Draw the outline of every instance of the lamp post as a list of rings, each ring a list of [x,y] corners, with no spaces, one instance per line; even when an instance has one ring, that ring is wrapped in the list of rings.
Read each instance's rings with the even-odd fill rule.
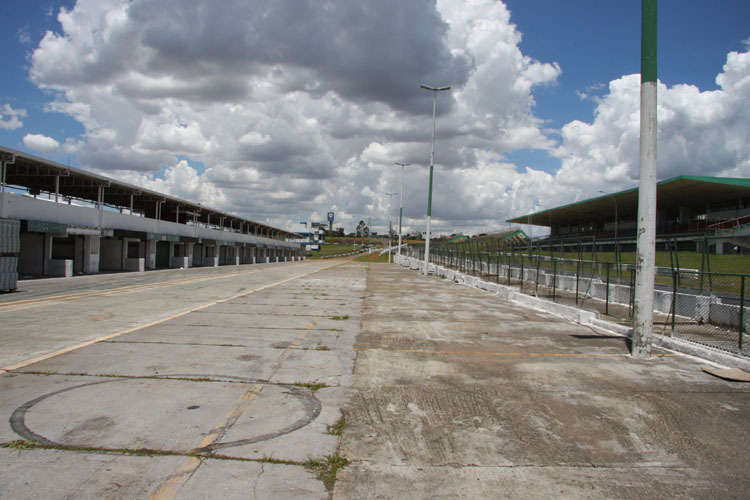
[[[389,216],[389,239],[388,260],[389,265],[391,262],[391,258],[392,236],[392,228],[390,218]],[[398,193],[390,193],[386,192],[385,195],[389,196],[389,200]],[[389,203],[389,208],[390,206],[390,201]]]
[[[396,165],[400,165],[402,168],[401,180],[400,199],[399,227],[399,236],[397,254],[397,261],[400,266],[401,258],[402,232],[402,225],[403,203],[403,188],[404,174],[405,166],[411,165],[410,164],[395,162]]]
[[[615,205],[615,226],[614,235],[615,239],[617,238],[618,230],[618,206],[615,195],[610,195]],[[606,195],[608,194],[601,190],[597,191]]]
[[[430,168],[429,179],[428,198],[427,223],[424,266],[424,274],[426,277],[428,273],[429,261],[430,236],[431,226],[431,215],[432,193],[434,158],[435,129],[436,113],[436,96],[438,91],[450,90],[451,86],[437,87],[431,87],[423,84],[419,87],[433,92],[433,118],[432,139],[432,143],[430,159]]]

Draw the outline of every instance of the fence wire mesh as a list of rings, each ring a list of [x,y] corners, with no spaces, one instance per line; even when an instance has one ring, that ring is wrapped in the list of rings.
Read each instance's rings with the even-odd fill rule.
[[[635,286],[635,268],[630,264],[569,259],[526,251],[501,249],[498,245],[474,243],[437,245],[431,250],[429,262],[496,283],[517,288],[522,293],[596,312],[608,320],[627,325],[632,324],[632,318]],[[745,334],[750,326],[750,301],[746,296],[750,275],[703,272],[670,268],[657,268],[654,297],[654,333],[676,337],[731,352],[750,356]],[[410,248],[410,255],[424,260],[424,248]]]

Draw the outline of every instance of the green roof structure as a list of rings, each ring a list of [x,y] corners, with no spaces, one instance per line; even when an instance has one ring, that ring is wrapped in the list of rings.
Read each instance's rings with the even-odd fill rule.
[[[738,217],[744,214],[743,210],[750,209],[750,178],[735,178],[692,176],[679,176],[657,182],[657,209],[662,230],[676,230],[680,227],[690,228],[690,223],[701,220],[711,223],[711,214],[735,212]],[[637,219],[638,201],[638,187],[508,219],[506,222],[544,226],[553,228],[552,234],[556,234],[555,228],[575,226],[591,227],[589,232],[603,231],[603,225],[614,220],[616,212],[624,230],[628,227],[627,221],[633,222]]]

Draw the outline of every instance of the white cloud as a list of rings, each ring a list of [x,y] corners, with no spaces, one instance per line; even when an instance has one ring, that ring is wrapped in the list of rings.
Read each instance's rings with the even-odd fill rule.
[[[41,134],[26,134],[23,138],[23,142],[25,146],[39,152],[48,154],[57,152],[60,148],[60,143],[54,139]]]
[[[26,25],[24,26],[18,30],[18,40],[21,44],[26,45],[30,44],[31,42],[31,36],[29,31],[29,27],[30,26]]]
[[[681,175],[705,175],[739,177],[750,177],[750,144],[748,132],[750,128],[750,52],[730,52],[723,70],[715,80],[721,89],[703,92],[695,86],[684,84],[668,87],[660,82],[658,86],[658,177],[663,179]],[[568,202],[597,193],[599,189],[610,191],[636,186],[639,177],[640,75],[627,75],[609,83],[609,92],[598,102],[593,123],[577,121],[566,124],[562,130],[562,143],[553,154],[562,159],[562,166],[554,180],[568,195]]]
[[[4,104],[2,108],[0,108],[0,128],[3,129],[12,130],[17,129],[23,126],[23,122],[18,117],[25,117],[27,113],[25,109],[14,109],[8,104]]]
[[[423,225],[431,134],[432,93],[419,89],[420,84],[453,86],[437,100],[435,215],[437,227],[451,232],[458,227],[492,223],[543,206],[549,208],[596,192],[634,186],[637,174],[638,142],[638,78],[628,75],[581,94],[598,104],[593,121],[572,121],[554,136],[535,113],[534,88],[555,84],[563,69],[556,63],[533,60],[519,49],[521,38],[504,3],[492,0],[460,0],[276,2],[225,0],[220,10],[207,0],[79,0],[72,9],[59,12],[60,33],[47,32],[31,57],[30,79],[56,97],[46,110],[66,113],[86,129],[80,141],[69,138],[61,148],[77,153],[80,165],[256,219],[297,230],[301,214],[337,211],[337,224],[370,217],[383,223],[397,211],[383,193],[398,191],[400,171],[393,162],[410,162],[404,195],[407,228]],[[719,175],[748,175],[748,53],[731,53],[717,81],[721,89],[707,93],[690,86],[660,87],[660,175],[697,172]],[[507,162],[504,154],[519,149],[544,149],[560,159],[563,167],[555,174]],[[205,170],[190,165],[200,161]]]

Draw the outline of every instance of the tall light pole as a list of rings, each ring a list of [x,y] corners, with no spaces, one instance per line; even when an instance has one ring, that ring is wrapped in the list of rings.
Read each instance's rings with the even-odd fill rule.
[[[430,236],[431,226],[431,216],[432,194],[434,160],[435,127],[436,115],[436,96],[438,91],[450,90],[451,86],[437,87],[431,87],[423,84],[419,87],[433,92],[433,118],[432,139],[432,143],[430,159],[429,185],[428,192],[427,226],[426,235],[425,255],[424,264],[424,274],[426,277],[428,273],[429,261]]]
[[[615,205],[615,224],[614,235],[615,239],[617,238],[618,230],[618,206],[615,195],[609,195],[612,199]],[[605,193],[605,191],[600,190],[598,192],[606,195],[609,193]]]
[[[390,215],[389,217],[389,240],[388,259],[388,263],[391,263],[391,256],[392,236],[392,228],[390,219]],[[390,193],[386,192],[385,194],[390,197],[389,198],[389,209],[390,207],[390,199],[398,193]]]
[[[402,168],[401,180],[400,199],[399,229],[399,238],[398,242],[397,257],[398,263],[400,266],[401,258],[402,232],[402,225],[403,203],[403,193],[404,189],[403,187],[405,166],[411,165],[410,164],[395,162],[396,165],[400,165]]]

